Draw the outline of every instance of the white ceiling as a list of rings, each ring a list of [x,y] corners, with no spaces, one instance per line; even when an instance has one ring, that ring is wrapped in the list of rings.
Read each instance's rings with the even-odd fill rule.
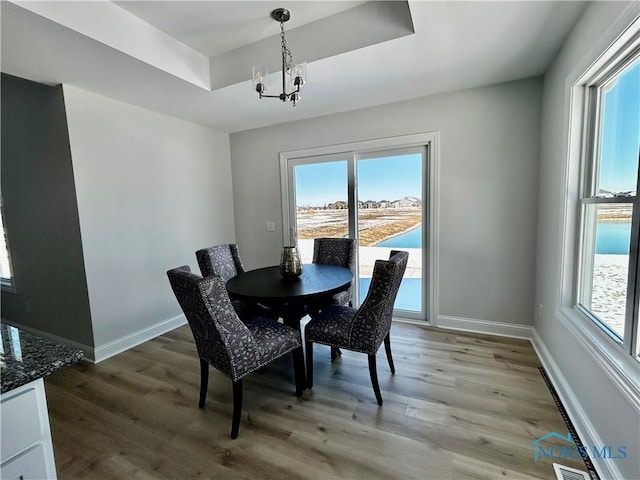
[[[498,83],[543,74],[584,9],[585,2],[520,1],[508,2],[408,2],[415,33],[359,47],[348,42],[371,35],[371,21],[349,23],[348,32],[332,28],[350,12],[360,12],[369,5],[362,2],[228,2],[207,1],[65,2],[1,2],[1,71],[40,82],[66,84],[228,132],[238,131],[403,100],[436,93]],[[297,61],[296,51],[311,55],[308,83],[303,87],[302,101],[294,108],[275,99],[259,100],[251,85],[251,62],[257,53],[276,62],[279,56],[279,25],[269,17],[272,9],[282,6],[291,9],[293,19],[285,25],[289,46]],[[399,23],[392,15],[382,14],[380,1],[373,14],[390,24]],[[217,77],[236,69],[234,79],[219,83]],[[337,47],[340,42],[351,45],[344,53]],[[316,51],[326,47],[324,55]]]
[[[285,26],[286,31],[350,9],[366,2],[363,1],[299,1],[295,2],[269,1],[146,1],[114,1],[117,5],[208,57],[213,57],[269,37],[279,32],[279,26],[269,15],[271,11],[285,6],[292,12],[292,16]]]

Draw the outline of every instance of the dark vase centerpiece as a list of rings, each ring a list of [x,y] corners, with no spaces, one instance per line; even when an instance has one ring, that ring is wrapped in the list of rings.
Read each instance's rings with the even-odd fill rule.
[[[285,246],[282,250],[280,265],[280,272],[283,277],[288,278],[296,278],[302,274],[302,264],[299,252],[296,246]]]

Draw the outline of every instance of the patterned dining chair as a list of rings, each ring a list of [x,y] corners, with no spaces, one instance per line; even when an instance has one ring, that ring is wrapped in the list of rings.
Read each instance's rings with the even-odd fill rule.
[[[314,238],[314,249],[312,262],[318,264],[325,264],[341,266],[350,269],[355,277],[356,252],[357,240],[350,238],[326,238]],[[348,288],[350,289],[335,294],[330,300],[328,304],[339,305],[352,305],[353,293],[353,287]]]
[[[258,316],[249,318],[242,322],[233,309],[222,276],[201,277],[191,272],[187,265],[167,271],[167,274],[173,291],[186,317],[193,334],[200,362],[201,373],[199,407],[204,408],[208,385],[209,364],[231,379],[233,388],[233,406],[231,438],[236,438],[238,434],[242,407],[242,380],[244,376],[259,369],[289,352],[293,352],[294,374],[296,389],[296,395],[300,397],[305,386],[303,350],[300,331],[267,318]]]
[[[221,244],[196,251],[196,257],[202,276],[206,277],[216,275],[222,277],[225,282],[231,278],[245,271],[239,252],[237,244]]]
[[[338,238],[325,237],[314,239],[313,263],[335,265],[344,267],[351,270],[355,278],[356,254],[357,240],[350,238]],[[318,305],[317,308],[324,308],[330,305],[345,305],[352,306],[353,294],[353,288],[351,285],[349,289],[335,294],[323,305]],[[336,357],[342,354],[341,350],[336,347],[331,347],[331,360],[334,361]]]
[[[205,277],[216,275],[222,278],[225,282],[237,275],[245,272],[245,270],[236,244],[222,244],[196,251],[196,257],[202,276]],[[260,315],[274,319],[278,319],[278,314],[268,307],[261,305],[251,305],[239,299],[232,299],[232,304],[234,309],[242,321],[255,315]]]
[[[313,388],[313,342],[367,354],[368,358],[370,377],[378,405],[383,403],[377,376],[376,354],[380,346],[384,341],[387,358],[391,372],[395,374],[390,342],[390,329],[394,304],[406,267],[409,253],[402,251],[391,251],[389,260],[376,260],[370,286],[365,300],[358,309],[346,306],[333,305],[317,312],[307,324],[305,330],[306,363],[307,373],[307,388]]]

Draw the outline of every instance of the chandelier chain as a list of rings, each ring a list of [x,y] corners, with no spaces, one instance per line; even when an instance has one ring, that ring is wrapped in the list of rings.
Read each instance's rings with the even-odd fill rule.
[[[293,61],[292,55],[290,51],[287,46],[285,36],[284,27],[284,23],[280,21],[281,33],[281,45],[283,57],[284,61],[285,71],[289,71],[291,69]]]

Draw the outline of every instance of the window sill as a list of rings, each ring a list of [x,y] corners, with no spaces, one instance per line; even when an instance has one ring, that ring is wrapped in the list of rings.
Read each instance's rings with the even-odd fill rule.
[[[602,368],[625,396],[632,404],[636,410],[640,412],[640,362],[627,353],[583,313],[574,308],[564,307],[559,309],[558,316],[579,341],[585,349]]]
[[[0,281],[0,290],[3,292],[14,293],[15,295],[16,291],[15,284],[4,281]]]

